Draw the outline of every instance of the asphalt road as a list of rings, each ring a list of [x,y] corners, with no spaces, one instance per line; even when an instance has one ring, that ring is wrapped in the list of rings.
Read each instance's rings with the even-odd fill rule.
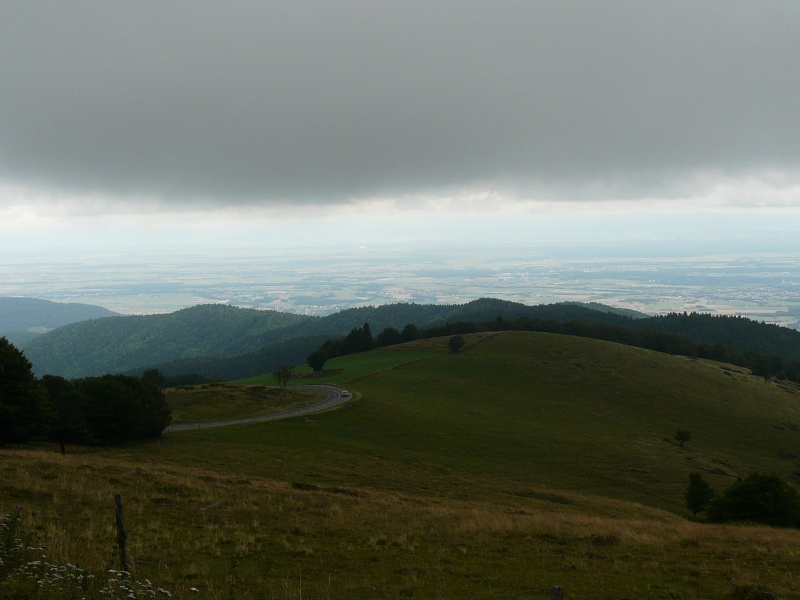
[[[165,428],[164,433],[180,431],[195,430],[269,421],[288,418],[320,412],[344,403],[352,399],[352,394],[341,388],[328,385],[296,385],[289,388],[324,392],[326,395],[324,399],[311,405],[258,417],[212,422],[171,425]]]

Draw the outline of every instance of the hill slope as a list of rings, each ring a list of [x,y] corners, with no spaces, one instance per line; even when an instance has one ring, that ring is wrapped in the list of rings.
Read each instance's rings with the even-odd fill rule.
[[[287,598],[545,598],[551,585],[563,585],[569,598],[741,598],[764,585],[786,600],[800,600],[796,585],[798,532],[755,527],[711,526],[690,522],[682,499],[689,471],[700,471],[719,490],[750,471],[772,471],[791,478],[798,471],[800,427],[799,388],[775,385],[727,367],[599,341],[542,333],[503,332],[467,336],[467,346],[459,355],[447,352],[447,339],[419,340],[407,345],[331,360],[332,376],[356,393],[357,400],[329,413],[277,422],[170,434],[159,440],[128,447],[68,453],[0,449],[0,498],[47,535],[48,545],[75,563],[88,556],[96,569],[107,569],[114,530],[103,519],[111,495],[121,493],[132,510],[127,521],[138,578],[148,577],[180,597],[192,597],[194,587],[217,597],[250,598],[261,598],[267,589]],[[669,439],[678,428],[691,430],[693,438],[683,449]],[[415,354],[414,362],[384,359]]]
[[[115,317],[71,324],[39,337],[24,346],[25,353],[39,375],[49,373],[72,378],[122,372],[167,361],[199,357],[225,357],[256,350],[266,345],[272,332],[310,317],[277,312],[235,308],[223,305],[203,305],[163,315]]]
[[[481,299],[461,305],[432,305],[398,304],[350,309],[325,317],[316,317],[215,305],[197,306],[166,315],[153,315],[142,317],[121,317],[77,323],[58,329],[22,346],[37,374],[51,373],[73,378],[107,373],[140,371],[156,365],[170,374],[195,373],[211,377],[240,378],[271,370],[280,364],[301,364],[323,337],[340,337],[368,321],[374,335],[388,327],[401,329],[409,322],[421,328],[434,327],[457,322],[493,322],[499,317],[508,322],[520,318],[561,322],[575,321],[634,329],[663,331],[683,335],[696,342],[735,346],[742,352],[773,354],[793,360],[800,360],[800,331],[766,324],[739,317],[715,317],[699,314],[644,318],[640,315],[619,314],[600,305],[586,306],[568,303],[532,306],[494,299]]]
[[[104,317],[114,316],[118,314],[99,306],[76,303],[58,303],[40,299],[20,297],[0,297],[0,336],[7,337],[13,344],[21,344],[29,341],[38,335],[65,325],[77,322]]]
[[[357,431],[377,446],[383,438],[408,451],[408,457],[483,477],[500,476],[512,490],[514,482],[535,483],[633,500],[682,512],[682,489],[689,471],[701,471],[719,486],[756,470],[777,472],[788,478],[796,478],[800,428],[800,394],[797,386],[782,387],[721,366],[605,342],[564,336],[507,332],[483,337],[481,342],[460,354],[451,354],[381,373],[351,384],[376,405],[376,412],[364,421],[374,424]],[[688,429],[694,438],[683,451],[671,439],[677,429]],[[402,422],[380,431],[387,418]]]
[[[301,453],[310,463],[318,481],[395,488],[410,485],[434,494],[484,494],[489,486],[512,494],[534,484],[632,500],[683,513],[683,491],[689,471],[700,471],[719,487],[758,469],[797,479],[800,438],[800,387],[771,383],[729,367],[596,340],[541,333],[507,332],[467,336],[469,346],[458,355],[446,351],[446,339],[417,341],[412,344],[334,359],[327,367],[338,372],[335,380],[361,395],[365,400],[326,416],[311,427],[301,420],[269,425],[268,437],[261,427],[224,430],[203,434],[203,444],[224,457],[227,445],[253,455],[242,459],[247,472],[268,477],[292,477],[268,457]],[[363,373],[359,365],[382,353],[402,352],[410,348],[433,350],[438,355],[348,380],[347,373]],[[690,430],[693,439],[683,450],[671,439],[678,429]],[[183,442],[170,440],[170,455],[179,460]]]
[[[171,372],[179,361],[185,371],[211,376],[243,377],[270,370],[271,364],[259,363],[258,354],[275,355],[283,342],[298,340],[294,351],[277,362],[294,362],[299,351],[303,358],[319,345],[319,336],[339,337],[368,321],[375,333],[387,327],[401,328],[409,322],[421,327],[459,321],[485,321],[501,316],[508,320],[528,315],[532,318],[563,320],[578,319],[590,322],[627,323],[627,318],[574,305],[529,306],[495,299],[481,299],[462,305],[432,305],[398,304],[350,309],[323,318],[218,305],[197,306],[165,315],[133,316],[80,323],[61,328],[24,345],[25,353],[39,376],[46,373],[71,377],[79,377],[139,370],[153,366],[163,367]],[[242,354],[240,361],[227,360],[223,366],[212,367],[213,359],[229,358]],[[303,346],[302,337],[314,341]]]

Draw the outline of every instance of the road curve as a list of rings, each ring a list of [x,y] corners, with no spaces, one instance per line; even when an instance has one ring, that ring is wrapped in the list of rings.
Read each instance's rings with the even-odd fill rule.
[[[287,386],[291,388],[315,391],[320,391],[326,394],[324,399],[316,403],[306,406],[257,417],[211,422],[170,425],[164,429],[164,433],[212,428],[243,424],[263,422],[294,417],[319,412],[344,403],[352,399],[352,394],[346,390],[335,386],[319,384],[321,385],[303,385]]]

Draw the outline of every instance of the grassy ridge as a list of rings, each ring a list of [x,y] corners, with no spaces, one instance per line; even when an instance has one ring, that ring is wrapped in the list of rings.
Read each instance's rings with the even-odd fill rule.
[[[112,493],[123,493],[137,572],[182,596],[195,586],[208,598],[545,598],[551,585],[564,585],[570,600],[604,598],[726,598],[735,585],[766,585],[784,598],[800,598],[793,577],[800,567],[800,532],[751,527],[712,527],[685,521],[682,497],[688,471],[699,470],[718,488],[753,470],[773,471],[789,477],[798,470],[800,431],[799,392],[724,367],[591,340],[552,335],[509,332],[468,337],[468,347],[458,355],[446,352],[446,340],[421,341],[410,347],[337,359],[335,378],[359,397],[335,412],[287,421],[168,435],[155,443],[65,456],[35,451],[0,451],[0,511],[17,505],[54,555],[100,568],[114,564]],[[677,429],[689,429],[694,437],[684,450],[668,440]]]
[[[321,454],[312,461],[323,480],[363,484],[362,470],[383,485],[402,488],[408,464],[455,475],[466,474],[480,482],[500,478],[508,486],[528,482],[627,499],[678,512],[682,511],[682,490],[689,470],[703,471],[714,484],[723,485],[754,470],[773,471],[790,478],[799,468],[797,450],[800,445],[800,397],[795,386],[782,387],[723,366],[585,339],[551,335],[507,332],[502,334],[469,337],[472,346],[456,356],[442,351],[443,340],[432,341],[428,358],[364,376],[362,372],[391,357],[392,349],[347,358],[351,367],[333,377],[364,397],[362,401],[309,423],[298,419],[279,424],[196,433],[197,441],[171,437],[161,442],[176,461],[196,443],[216,447],[221,457],[240,444],[239,452]],[[251,474],[265,477],[286,476],[263,460],[253,465]],[[431,479],[428,472],[419,478],[419,487],[440,492],[448,477]],[[670,440],[676,429],[688,429],[694,438],[683,450]],[[384,464],[368,468],[359,462],[365,455]],[[352,462],[360,463],[356,476],[349,475]],[[162,452],[156,444],[152,449],[154,456]],[[395,484],[392,472],[403,481]]]

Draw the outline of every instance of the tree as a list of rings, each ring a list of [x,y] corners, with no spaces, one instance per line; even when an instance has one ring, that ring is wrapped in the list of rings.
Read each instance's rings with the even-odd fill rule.
[[[145,370],[142,376],[144,380],[152,382],[158,389],[164,388],[167,382],[167,378],[161,373],[161,371],[155,368],[152,368]]]
[[[48,392],[51,404],[53,408],[55,419],[49,431],[48,438],[55,443],[59,444],[62,454],[66,454],[65,444],[87,444],[91,439],[85,416],[89,408],[89,399],[71,382],[62,377],[49,375],[45,375],[42,379],[42,384]]]
[[[315,372],[320,372],[322,371],[327,360],[327,355],[322,350],[317,350],[308,355],[307,359],[307,363],[311,369]]]
[[[339,355],[345,355],[358,353],[368,351],[374,349],[374,341],[369,324],[365,323],[361,328],[353,328],[347,336],[341,341],[341,345],[339,349]]]
[[[689,476],[689,483],[685,494],[686,504],[687,508],[693,512],[693,516],[696,518],[698,512],[704,511],[708,503],[713,499],[715,494],[713,489],[704,479],[699,473],[691,473]]]
[[[692,438],[691,433],[687,430],[677,430],[673,438],[679,443],[679,448],[684,448],[685,443],[689,442]]]
[[[448,346],[449,350],[453,353],[457,353],[463,348],[465,344],[465,340],[463,336],[459,335],[454,335],[449,338],[448,342]]]
[[[140,410],[137,426],[137,439],[142,439],[158,437],[162,434],[164,429],[171,421],[171,411],[161,385],[145,378],[118,376],[126,385],[131,387],[134,391]]]
[[[418,327],[415,325],[410,323],[405,325],[401,333],[402,341],[405,342],[412,341],[418,339],[420,335]]]
[[[46,392],[33,375],[32,366],[23,353],[3,336],[0,340],[0,446],[10,443],[23,443],[37,436],[43,436],[51,418],[50,408]]]
[[[398,344],[404,341],[402,335],[395,327],[387,327],[378,334],[375,339],[375,346],[380,347]]]
[[[276,379],[280,388],[286,388],[289,380],[293,375],[292,371],[292,367],[287,365],[281,365],[273,374]]]
[[[715,497],[707,506],[708,519],[713,522],[737,521],[758,523],[781,527],[800,527],[800,495],[777,475],[754,473],[743,479],[739,479],[720,496]]]
[[[134,395],[122,382],[118,381],[112,376],[107,376],[80,379],[76,384],[81,392],[87,396],[87,409],[85,415],[90,435],[90,443],[100,445],[110,445],[119,444],[135,438],[130,432],[137,417],[137,407]]]

